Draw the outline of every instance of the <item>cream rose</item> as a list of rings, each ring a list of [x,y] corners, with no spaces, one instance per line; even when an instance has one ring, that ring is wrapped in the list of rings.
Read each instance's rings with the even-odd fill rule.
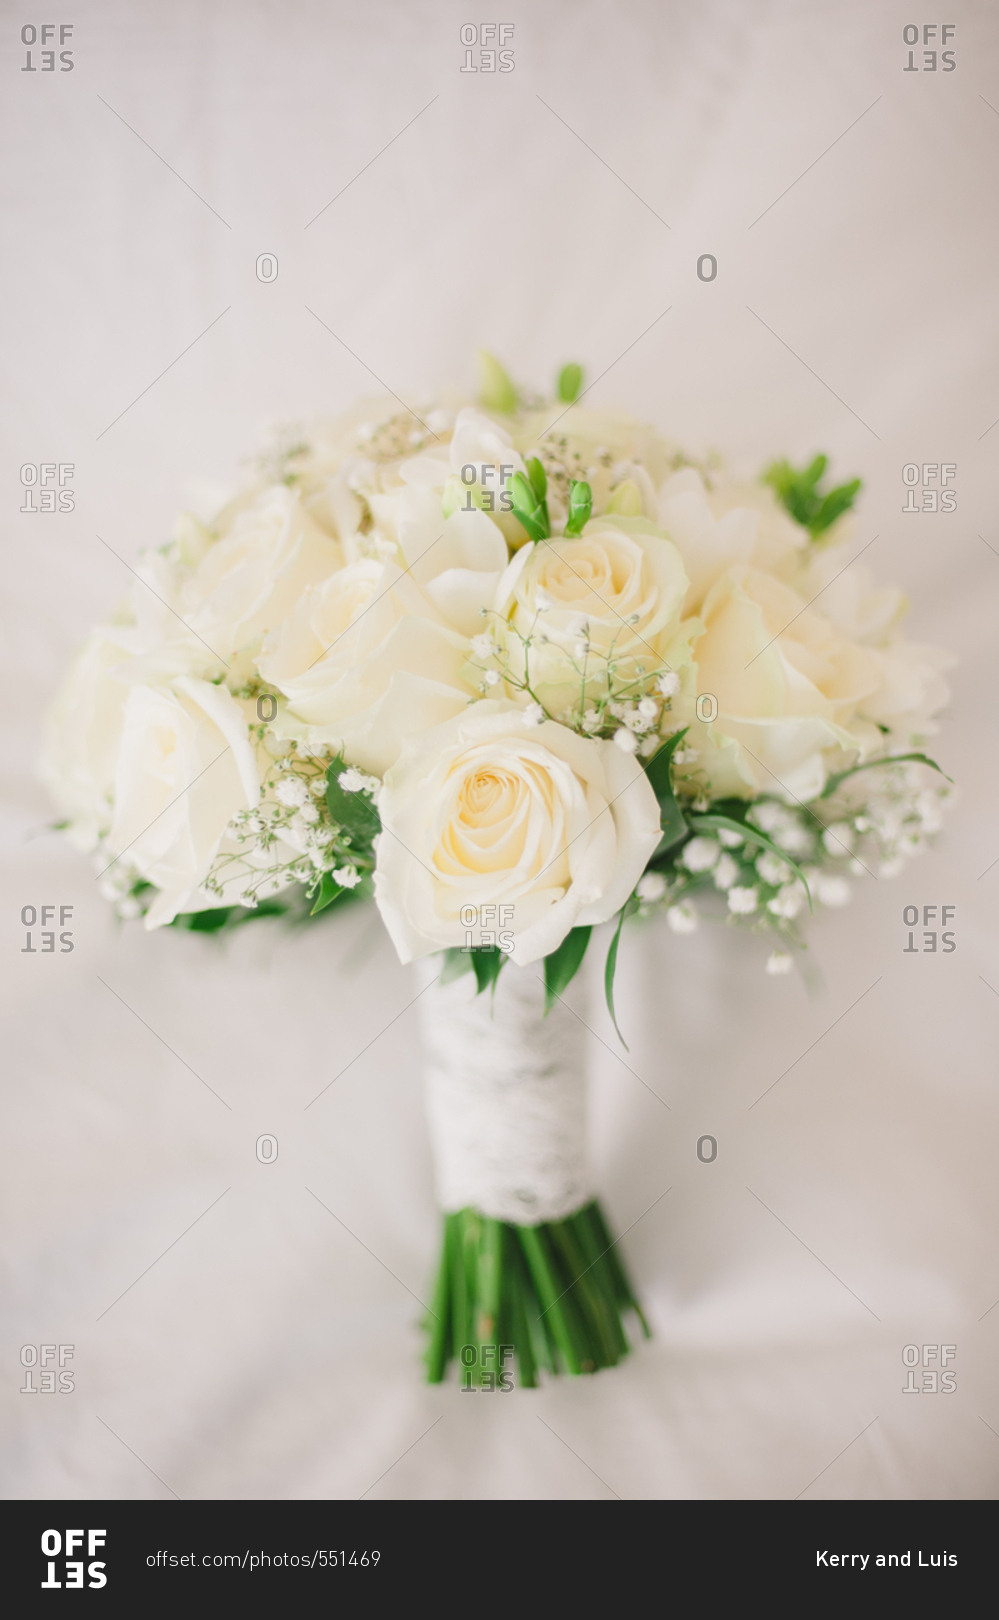
[[[700,474],[694,468],[685,468],[673,474],[659,490],[659,517],[663,528],[680,551],[690,581],[685,607],[686,614],[697,613],[713,584],[734,564],[744,563],[771,570],[800,555],[808,535],[778,508],[770,490],[726,483],[709,492]]]
[[[224,537],[212,543],[180,589],[177,607],[184,620],[217,654],[228,661],[284,619],[307,586],[326,577],[343,565],[342,548],[311,519],[296,494],[282,485],[265,490],[250,507],[238,513]]]
[[[116,763],[118,758],[126,703],[131,689],[123,673],[134,653],[134,631],[129,627],[102,629],[91,634],[71,667],[46,716],[44,745],[40,765],[41,774],[60,812],[69,820],[68,835],[78,848],[91,851],[110,827]]]
[[[700,612],[704,630],[695,647],[699,698],[697,706],[681,702],[679,716],[691,723],[686,745],[698,751],[693,778],[715,797],[731,794],[746,797],[763,791],[806,801],[821,793],[830,765],[873,749],[880,734],[863,719],[863,707],[880,685],[880,672],[870,652],[843,639],[823,615],[787,586],[761,571],[740,564],[729,569],[709,591]],[[700,717],[712,702],[718,706],[713,722]]]
[[[687,578],[678,549],[653,525],[641,517],[612,517],[592,519],[578,538],[552,538],[522,549],[511,562],[497,590],[496,611],[514,633],[505,638],[511,669],[520,680],[529,674],[531,690],[550,712],[560,715],[579,706],[585,660],[588,691],[607,691],[607,658],[612,654],[618,669],[617,684],[636,678],[642,665],[646,673],[687,654],[678,639],[680,613],[687,590]],[[530,634],[533,643],[525,655],[523,639]]]
[[[851,563],[848,547],[841,544],[821,547],[809,560],[802,587],[809,598],[821,592],[822,610],[840,634],[865,647],[879,674],[878,687],[863,701],[863,718],[875,727],[888,726],[900,746],[934,734],[934,717],[948,702],[950,693],[943,674],[955,664],[954,656],[936,647],[903,639],[898,628],[907,606],[903,593],[895,587],[878,587],[869,569],[863,563]]]
[[[226,688],[188,677],[179,677],[167,687],[132,686],[125,705],[114,779],[114,818],[107,838],[110,851],[160,890],[144,920],[150,929],[170,922],[179,912],[217,903],[200,891],[230,821],[237,812],[257,805],[260,794],[259,778],[245,714]]]
[[[585,739],[551,721],[526,729],[522,709],[512,703],[484,701],[447,723],[412,740],[384,780],[379,803],[383,826],[376,845],[375,893],[378,906],[402,962],[450,947],[500,942],[522,966],[553,952],[573,926],[600,923],[614,915],[632,892],[660,838],[660,811],[649,781],[636,761],[608,742]]]
[[[368,559],[354,562],[305,592],[286,620],[266,638],[256,664],[265,680],[284,694],[288,705],[271,724],[278,735],[344,751],[348,760],[380,776],[396,758],[405,739],[460,712],[474,695],[460,678],[468,657],[468,643],[442,623],[411,578],[394,564]]]

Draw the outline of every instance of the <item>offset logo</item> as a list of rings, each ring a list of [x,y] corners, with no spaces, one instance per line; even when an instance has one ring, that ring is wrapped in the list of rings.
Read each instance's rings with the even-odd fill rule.
[[[40,1584],[43,1589],[101,1588],[107,1584],[104,1560],[95,1561],[95,1554],[105,1547],[106,1529],[66,1529],[63,1533],[56,1529],[47,1529],[41,1535],[41,1550],[47,1562],[46,1578]],[[83,1553],[86,1546],[87,1561],[74,1555]]]

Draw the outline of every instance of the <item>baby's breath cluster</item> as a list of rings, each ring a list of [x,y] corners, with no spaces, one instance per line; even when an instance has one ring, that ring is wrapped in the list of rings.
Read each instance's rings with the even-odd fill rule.
[[[954,792],[945,781],[931,782],[926,766],[889,764],[852,779],[835,795],[806,804],[790,804],[775,797],[759,797],[745,813],[745,831],[732,826],[698,826],[689,838],[651,866],[636,887],[640,915],[664,912],[669,926],[676,934],[694,933],[703,917],[747,928],[772,940],[774,946],[765,964],[773,975],[791,970],[792,950],[803,948],[799,925],[811,909],[844,907],[851,900],[854,880],[870,876],[882,879],[896,877],[908,860],[922,852],[942,826],[943,813]],[[764,834],[765,845],[755,835]]]
[[[529,629],[525,632],[485,609],[482,617],[496,626],[472,638],[471,647],[478,691],[484,696],[521,694],[530,700],[524,708],[524,724],[531,727],[549,718],[587,737],[613,740],[624,753],[647,758],[657,752],[665,736],[677,728],[670,725],[672,700],[680,690],[680,676],[650,657],[648,662],[616,655],[617,636],[606,649],[591,642],[589,624],[582,615],[574,629],[574,641],[564,660],[577,691],[573,701],[556,709],[547,704],[532,685],[531,662],[533,650],[548,645],[543,621],[551,604],[541,592],[536,593],[537,612]],[[696,750],[677,750],[673,758],[681,764],[696,757]],[[518,656],[512,657],[512,644],[516,644]]]

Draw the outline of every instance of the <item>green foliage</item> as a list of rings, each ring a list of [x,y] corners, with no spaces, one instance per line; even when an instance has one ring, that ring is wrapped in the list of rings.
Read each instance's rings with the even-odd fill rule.
[[[762,481],[773,489],[780,501],[795,521],[808,529],[813,540],[817,539],[845,512],[852,506],[861,487],[861,480],[857,478],[825,491],[818,488],[828,465],[828,458],[820,453],[805,467],[796,470],[786,459],[778,460],[769,465],[762,475]]]
[[[569,985],[582,964],[593,928],[586,926],[580,926],[572,929],[558,947],[544,959],[546,1012]]]
[[[340,785],[339,779],[348,767],[342,756],[332,761],[327,771],[326,799],[332,819],[354,839],[364,846],[369,846],[381,827],[379,814],[369,795],[363,791],[347,792]]]
[[[620,937],[625,920],[637,910],[639,903],[636,896],[632,895],[620,912],[616,929],[609,948],[605,966],[605,998],[615,1030],[625,1050],[629,1050],[617,1023],[613,993]]]
[[[912,762],[923,764],[942,775],[949,783],[953,780],[944,773],[938,763],[920,751],[884,757],[867,761],[830,776],[819,799],[828,798],[837,790],[841,783],[861,771],[876,768],[880,766]]]
[[[579,535],[590,518],[592,510],[592,493],[590,485],[586,482],[573,480],[570,485],[569,510],[564,532],[567,537],[575,537]]]
[[[660,806],[662,838],[654,853],[653,860],[664,854],[688,834],[689,829],[687,821],[676,799],[672,783],[671,765],[674,753],[681,743],[689,728],[685,727],[672,735],[649,761],[646,767],[646,773]]]
[[[470,948],[469,953],[477,984],[477,993],[481,993],[487,989],[494,990],[500,973],[508,958],[508,954],[498,946],[479,946]]]
[[[583,369],[576,363],[568,363],[560,371],[557,381],[557,396],[560,401],[566,404],[573,404],[579,397],[582,391],[583,379]]]
[[[723,829],[737,832],[747,841],[774,854],[787,865],[802,884],[808,897],[809,909],[813,908],[808,884],[801,869],[793,859],[769,837],[754,825],[743,818],[714,813],[707,813],[690,817],[690,827],[695,836],[700,831],[715,831]]]
[[[331,873],[323,872],[318,884],[309,890],[309,897],[315,899],[310,911],[310,916],[314,916],[325,909],[347,891],[336,882]]]

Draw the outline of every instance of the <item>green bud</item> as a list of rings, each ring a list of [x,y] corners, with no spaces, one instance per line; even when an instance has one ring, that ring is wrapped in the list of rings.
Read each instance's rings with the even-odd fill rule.
[[[546,502],[538,499],[528,479],[518,471],[512,475],[506,485],[511,496],[512,510],[514,515],[531,538],[536,541],[548,538],[550,531],[550,523]]]
[[[582,390],[583,376],[582,367],[575,363],[569,363],[563,367],[559,374],[557,382],[557,396],[562,403],[571,404],[577,400]]]
[[[531,456],[526,463],[527,473],[534,493],[539,501],[544,501],[547,491],[547,480],[544,468],[539,458]]]
[[[589,484],[583,481],[573,481],[570,488],[569,513],[564,532],[566,536],[575,537],[579,535],[591,516],[592,508],[592,492]]]
[[[451,516],[454,512],[467,505],[468,488],[462,482],[457,475],[451,475],[445,485],[442,497],[442,515],[445,520]]]
[[[608,511],[623,516],[640,516],[642,511],[642,500],[639,488],[632,480],[628,479],[622,482],[614,491],[608,504]]]
[[[478,399],[483,408],[505,414],[511,414],[517,410],[517,397],[516,390],[506,371],[495,357],[487,351],[481,350],[477,354],[478,377]]]

